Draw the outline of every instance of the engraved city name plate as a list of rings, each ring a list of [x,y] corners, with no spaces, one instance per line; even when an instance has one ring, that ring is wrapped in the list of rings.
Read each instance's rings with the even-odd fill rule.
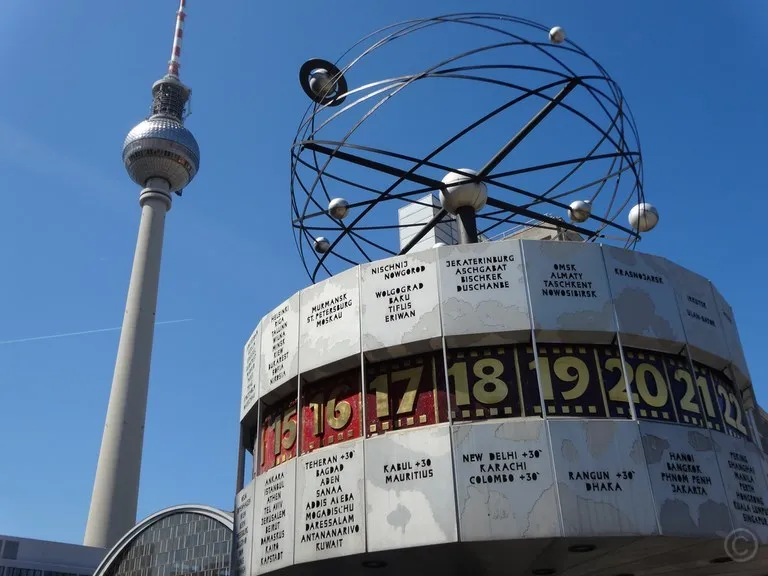
[[[364,351],[383,352],[369,356],[386,356],[396,353],[402,355],[407,352],[407,345],[415,342],[432,341],[431,349],[438,345],[441,334],[436,257],[436,250],[427,250],[408,255],[381,260],[360,267],[361,289],[361,315]],[[384,348],[390,348],[385,355]]]
[[[366,552],[363,457],[362,440],[352,440],[337,446],[328,447],[298,458],[297,488],[297,515],[295,531],[295,563],[308,562]]]
[[[295,499],[296,460],[291,460],[260,475],[255,479],[254,496],[254,540],[252,544],[252,568],[256,574],[262,574],[292,565],[294,560],[294,521]]]
[[[730,358],[734,372],[735,379],[740,388],[751,380],[742,345],[738,331],[733,310],[726,300],[713,284],[712,286],[713,292],[725,341],[728,348]]]
[[[627,346],[678,353],[682,350],[685,344],[685,336],[672,283],[667,277],[664,260],[653,256],[630,250],[609,246],[603,246],[602,250],[623,344]]]
[[[243,366],[241,403],[240,420],[242,421],[254,406],[258,398],[260,353],[261,333],[260,324],[254,331],[248,340],[244,348],[243,359]]]
[[[354,268],[307,288],[300,293],[300,350],[299,359],[300,371],[303,373],[355,355],[360,354],[360,311],[358,277],[358,268]]]
[[[608,343],[613,341],[615,334],[614,312],[600,246],[578,242],[560,242],[523,240],[522,244],[528,285],[531,301],[533,323],[539,341],[568,342]]]
[[[499,242],[441,247],[437,249],[442,307],[443,330],[449,345],[470,345],[477,346],[530,340],[530,322],[520,244],[517,240]]]
[[[756,535],[763,544],[768,543],[768,488],[759,450],[756,445],[746,440],[713,431],[712,438],[715,444],[719,465],[729,502],[735,527],[749,530]]]
[[[365,447],[365,463],[367,522],[367,540],[369,552],[453,542],[457,540],[454,488],[449,425],[445,424],[417,429],[392,432],[367,440]]]
[[[234,514],[234,544],[236,552],[236,560],[237,572],[236,576],[250,576],[251,572],[251,558],[254,524],[254,509],[256,505],[254,501],[254,487],[257,481],[253,480],[242,490],[237,494],[236,507]]]
[[[693,357],[721,371],[729,361],[729,354],[722,328],[722,323],[717,310],[711,285],[708,280],[666,259],[665,260],[668,276],[673,284],[688,343],[692,350]]]
[[[733,528],[713,441],[709,433],[703,429],[656,422],[643,421],[639,424],[661,532],[665,535],[686,537],[695,535],[707,537],[726,537]]]
[[[549,425],[558,491],[565,536],[606,535],[644,535],[657,534],[658,530],[640,434],[637,423],[608,420],[548,420]]]
[[[297,375],[298,369],[299,325],[299,294],[297,293],[279,306],[262,319],[260,397],[267,395],[281,385]]]
[[[552,537],[561,535],[559,514],[554,484],[549,441],[545,424],[541,419],[491,422],[487,423],[453,425],[457,501],[461,539],[465,541]]]

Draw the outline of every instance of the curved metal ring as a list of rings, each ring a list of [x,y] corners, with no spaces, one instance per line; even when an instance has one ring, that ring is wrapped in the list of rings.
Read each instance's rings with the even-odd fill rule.
[[[313,58],[304,63],[301,67],[299,73],[299,81],[303,90],[308,97],[320,105],[337,106],[344,102],[348,90],[348,86],[345,78],[339,69],[333,64],[325,60],[317,58]],[[335,89],[325,97],[321,97],[315,94],[311,89],[309,83],[312,71],[318,69],[325,69],[335,81]]]

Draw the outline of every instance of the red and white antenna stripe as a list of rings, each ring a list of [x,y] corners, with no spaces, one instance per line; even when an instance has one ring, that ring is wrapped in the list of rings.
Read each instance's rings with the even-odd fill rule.
[[[184,9],[186,4],[186,0],[180,0],[179,8],[176,14],[176,21],[174,39],[173,43],[171,59],[169,62],[168,74],[174,77],[178,78],[179,74],[181,50],[183,34],[183,27],[186,16]]]

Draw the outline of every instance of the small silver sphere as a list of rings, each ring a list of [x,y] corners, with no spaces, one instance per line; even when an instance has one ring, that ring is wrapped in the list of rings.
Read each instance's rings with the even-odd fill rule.
[[[324,69],[317,69],[310,75],[309,84],[310,89],[317,97],[322,97],[332,93],[335,85],[331,75]]]
[[[330,244],[327,238],[323,237],[317,237],[314,242],[314,249],[317,253],[324,254],[330,249]]]
[[[639,232],[647,232],[653,229],[658,224],[659,216],[657,209],[651,203],[640,203],[631,209],[628,216],[628,220],[631,227]]]
[[[345,199],[341,198],[335,198],[330,201],[328,208],[328,214],[332,217],[340,220],[344,218],[348,215],[349,211],[349,203]]]
[[[565,39],[565,33],[562,27],[556,26],[549,31],[549,38],[552,43],[558,44],[562,43]]]
[[[463,168],[459,170],[464,173],[450,172],[442,179],[445,189],[440,191],[440,200],[444,209],[451,214],[455,215],[458,209],[465,206],[471,206],[477,212],[485,206],[487,199],[487,188],[484,183],[467,181],[468,177],[466,174],[477,175],[476,171]]]
[[[169,183],[171,192],[179,191],[190,183],[199,169],[200,155],[199,147],[192,133],[176,120],[165,116],[153,116],[140,123],[131,130],[124,141],[122,156],[127,171],[132,180],[141,186],[145,186],[151,178],[161,178]]]
[[[433,247],[433,248],[437,248],[441,247],[446,246],[446,244],[442,242],[436,242]]]
[[[575,222],[582,223],[588,220],[591,214],[592,205],[590,201],[576,200],[571,203],[568,211],[568,215],[571,221]]]

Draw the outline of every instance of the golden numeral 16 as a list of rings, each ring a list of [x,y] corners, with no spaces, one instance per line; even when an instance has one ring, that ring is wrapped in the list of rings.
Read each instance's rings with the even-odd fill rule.
[[[508,386],[501,378],[504,371],[503,363],[499,359],[489,358],[482,358],[474,361],[472,369],[473,374],[477,380],[472,387],[472,395],[478,402],[488,405],[497,404],[505,400],[509,392]],[[460,361],[452,364],[448,370],[448,377],[454,379],[455,387],[455,400],[457,406],[470,405],[468,368],[466,361]]]
[[[296,413],[296,407],[288,409],[284,412],[282,420],[276,420],[265,429],[274,431],[274,455],[279,457],[281,449],[290,450],[295,443],[297,430],[296,421],[291,419]],[[262,434],[263,438],[262,449],[262,466],[265,462],[267,446],[266,434]]]
[[[734,393],[726,389],[722,384],[717,384],[717,392],[724,400],[723,416],[726,423],[743,434],[748,435],[743,420],[741,407],[738,399]],[[731,414],[731,407],[733,407],[734,415]]]
[[[413,411],[423,371],[423,366],[417,366],[412,368],[396,371],[391,373],[392,382],[407,380],[405,391],[396,411],[396,415],[406,414]],[[389,394],[387,373],[377,376],[369,385],[369,389],[375,391],[376,395],[376,418],[386,418],[390,416],[389,401]]]
[[[324,395],[323,391],[319,391],[310,401],[309,406],[313,413],[314,436],[319,436],[323,434],[325,421],[333,430],[341,430],[349,423],[352,415],[352,409],[350,403],[345,400],[338,402],[337,400],[340,395],[348,391],[349,387],[345,385],[339,385],[330,392],[328,399],[324,406]]]
[[[704,402],[705,408],[708,416],[714,418],[715,414],[714,406],[710,394],[707,379],[700,375],[696,380],[695,387],[693,381],[691,374],[686,370],[678,368],[674,373],[673,378],[677,381],[686,384],[686,391],[680,402],[680,409],[693,413],[700,414],[699,406],[693,401],[696,394],[696,387],[698,387]]]
[[[559,381],[575,383],[569,390],[558,391],[564,401],[576,400],[586,392],[589,385],[589,370],[587,364],[578,357],[565,356],[557,358],[551,368],[548,356],[538,355],[538,369],[545,401],[554,401],[554,393],[552,379],[552,369]],[[536,363],[532,360],[529,364],[529,370],[535,370]]]
[[[620,375],[617,383],[608,392],[609,399],[615,402],[628,402],[627,391],[627,381],[631,387],[633,382],[635,382],[639,393],[632,393],[634,403],[640,403],[640,401],[653,408],[661,408],[667,404],[669,397],[669,391],[664,377],[656,367],[648,363],[640,363],[635,371],[630,364],[626,364],[626,382],[621,360],[617,358],[608,358],[605,363],[605,369],[612,371],[618,371]],[[655,394],[651,391],[647,379],[649,374],[654,382]]]

